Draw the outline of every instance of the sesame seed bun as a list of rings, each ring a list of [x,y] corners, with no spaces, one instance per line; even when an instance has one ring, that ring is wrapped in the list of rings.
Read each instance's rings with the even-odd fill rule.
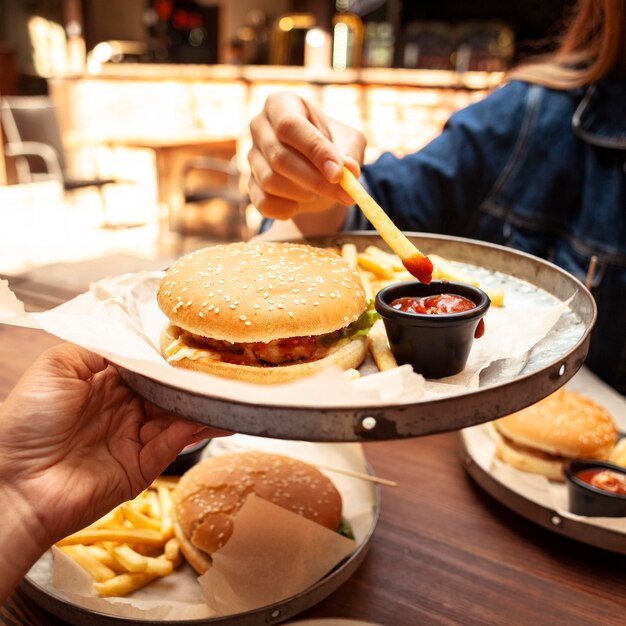
[[[251,493],[320,524],[331,530],[337,530],[340,524],[342,504],[341,496],[331,481],[315,467],[304,462],[284,456],[254,451],[213,457],[203,460],[183,475],[173,493],[176,521],[175,531],[184,555],[197,572],[204,573],[211,563],[210,555],[222,548],[231,537],[234,526],[234,517]]]
[[[287,337],[324,334],[337,330],[357,320],[366,307],[365,292],[358,276],[341,256],[331,251],[302,244],[270,242],[246,242],[213,246],[198,250],[181,258],[169,268],[162,280],[157,295],[157,302],[172,324],[197,335],[232,342],[264,342]]]
[[[333,364],[343,369],[358,367],[366,355],[367,345],[363,336],[349,339],[336,335],[327,340],[329,334],[342,330],[357,320],[366,309],[365,291],[358,275],[341,256],[331,251],[302,244],[270,242],[249,242],[220,245],[198,250],[181,258],[167,271],[160,284],[157,295],[158,305],[172,323],[161,334],[161,352],[172,365],[255,383],[281,383],[312,374]]]
[[[604,408],[585,396],[563,388],[527,408],[494,421],[494,427],[498,437],[496,449],[497,457],[521,470],[545,475],[552,480],[563,480],[563,467],[571,459],[578,458],[607,459],[617,440],[617,430],[611,417]]]

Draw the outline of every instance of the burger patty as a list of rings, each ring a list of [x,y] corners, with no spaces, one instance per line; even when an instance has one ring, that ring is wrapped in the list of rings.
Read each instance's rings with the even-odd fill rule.
[[[236,364],[256,366],[273,365],[281,365],[299,362],[320,360],[329,354],[331,346],[324,345],[317,336],[303,336],[279,339],[268,342],[235,343],[204,337],[182,330],[179,337],[186,345],[200,349],[206,349],[216,352],[220,361]]]

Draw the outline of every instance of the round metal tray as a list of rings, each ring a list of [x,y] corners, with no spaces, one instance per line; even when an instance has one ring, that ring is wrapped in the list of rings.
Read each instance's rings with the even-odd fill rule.
[[[489,471],[484,469],[474,458],[465,438],[461,434],[460,439],[465,469],[475,482],[486,492],[502,504],[519,515],[551,531],[583,543],[621,554],[626,554],[626,535],[622,532],[589,524],[582,520],[565,517],[554,509],[527,498],[511,489],[492,475]]]
[[[466,263],[483,286],[504,287],[506,292],[533,302],[570,300],[568,309],[546,337],[521,359],[495,363],[481,373],[479,388],[462,394],[403,405],[398,404],[368,408],[285,406],[258,403],[252,404],[202,395],[166,385],[128,370],[121,370],[121,375],[132,388],[155,404],[182,416],[222,429],[258,436],[313,441],[364,441],[397,439],[459,429],[490,420],[520,409],[546,396],[568,381],[581,366],[588,352],[589,334],[596,317],[596,307],[592,295],[576,278],[554,265],[536,257],[501,246],[462,238],[408,233],[408,237],[425,253],[434,253],[458,262],[461,270]],[[312,237],[305,241],[313,245],[337,247],[344,243],[354,243],[360,251],[371,245],[388,249],[378,234],[370,232],[348,232],[327,236]]]
[[[128,626],[135,623],[144,626],[189,626],[213,624],[227,626],[263,626],[278,624],[299,614],[320,602],[335,591],[349,579],[365,559],[377,524],[380,512],[380,486],[375,485],[375,504],[371,525],[365,537],[353,553],[318,582],[302,592],[282,601],[253,611],[221,617],[203,619],[175,620],[133,619],[91,610],[73,602],[55,590],[50,579],[43,585],[34,579],[40,579],[42,569],[51,578],[52,564],[52,556],[50,552],[46,553],[23,579],[20,587],[31,599],[44,609],[60,619],[77,626],[91,626],[99,624]],[[368,465],[368,472],[374,476],[373,471]],[[33,575],[37,567],[39,571],[37,576]]]

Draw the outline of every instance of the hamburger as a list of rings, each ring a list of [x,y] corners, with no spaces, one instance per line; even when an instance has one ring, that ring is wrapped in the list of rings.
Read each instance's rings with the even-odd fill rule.
[[[183,257],[172,265],[161,280],[157,295],[158,305],[171,322],[161,334],[161,352],[170,364],[242,381],[257,383],[281,383],[312,374],[333,364],[343,369],[359,367],[367,351],[366,335],[377,316],[366,301],[365,291],[358,275],[341,256],[331,251],[300,244],[269,242],[223,244],[201,249]]]
[[[253,494],[318,523],[331,530],[339,530],[341,525],[342,498],[332,482],[313,465],[285,456],[254,451],[230,454],[208,458],[198,463],[182,476],[173,493],[175,517],[175,534],[180,544],[182,553],[193,568],[201,575],[211,566],[211,556],[226,544],[232,535],[235,516],[244,503],[248,495]]]
[[[573,459],[582,458],[606,460],[614,447],[618,436],[614,422],[605,409],[587,397],[563,388],[527,408],[494,421],[493,425],[497,434],[496,456],[502,460],[521,470],[544,475],[552,480],[562,481],[564,464]]]

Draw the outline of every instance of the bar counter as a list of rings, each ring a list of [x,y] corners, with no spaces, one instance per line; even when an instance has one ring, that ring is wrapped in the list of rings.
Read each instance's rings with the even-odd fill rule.
[[[385,625],[444,624],[481,625],[490,624],[562,624],[591,626],[624,623],[626,598],[626,564],[625,557],[571,541],[520,518],[481,491],[464,472],[457,433],[447,433],[414,439],[364,444],[366,455],[378,475],[399,482],[396,488],[383,487],[381,514],[367,558],[351,579],[336,592],[297,618],[352,618]],[[59,340],[40,331],[0,325],[0,400],[5,398],[19,377],[39,353]],[[1,624],[65,624],[42,610],[18,589],[0,609]]]

